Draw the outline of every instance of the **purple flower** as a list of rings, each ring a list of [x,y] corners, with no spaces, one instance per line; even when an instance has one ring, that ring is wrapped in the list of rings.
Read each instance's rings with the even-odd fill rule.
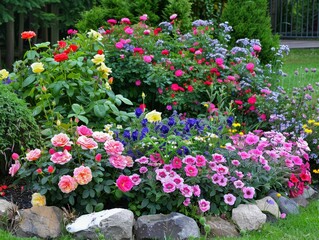
[[[233,206],[236,200],[236,197],[232,194],[225,194],[224,197],[224,202],[227,204],[232,206],[232,204]]]

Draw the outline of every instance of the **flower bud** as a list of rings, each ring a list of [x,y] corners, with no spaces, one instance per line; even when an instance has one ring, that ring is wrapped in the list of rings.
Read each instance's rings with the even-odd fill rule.
[[[39,168],[35,171],[39,174],[42,174],[43,173],[41,168]]]
[[[53,173],[55,169],[54,168],[54,167],[50,165],[47,170],[48,170],[49,173]]]
[[[56,152],[52,147],[49,151],[50,156],[51,155],[55,153]]]
[[[95,156],[95,160],[98,162],[102,161],[101,160],[102,155],[100,153]]]
[[[12,159],[16,161],[17,160],[19,159],[19,155],[17,153],[13,153],[11,157],[12,157]]]

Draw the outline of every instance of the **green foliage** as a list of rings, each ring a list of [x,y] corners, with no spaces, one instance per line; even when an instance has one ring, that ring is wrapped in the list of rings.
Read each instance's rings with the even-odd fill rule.
[[[51,48],[49,42],[34,45],[30,50],[26,52],[24,60],[15,61],[13,72],[10,77],[15,80],[12,84],[20,96],[28,102],[35,116],[41,121],[45,120],[47,127],[53,126],[57,119],[65,123],[69,123],[69,118],[74,118],[87,124],[104,126],[104,121],[127,121],[130,115],[119,108],[122,103],[132,105],[130,101],[119,94],[114,94],[108,81],[108,76],[112,70],[106,67],[104,63],[105,54],[97,54],[98,49],[102,51],[104,45],[101,41],[102,37],[99,33],[92,31],[86,34],[79,34],[75,37],[70,37],[65,41],[60,41],[58,45]],[[32,64],[42,65],[43,68],[37,72],[34,68]],[[93,63],[100,55],[102,59],[100,62]],[[55,58],[62,55],[63,59]]]
[[[149,19],[148,24],[150,24],[152,26],[156,26],[159,22],[161,18],[161,8],[163,0],[153,0],[155,1],[149,0],[135,0],[137,1],[132,1],[132,7],[131,7],[135,17],[142,16],[143,14],[147,14]]]
[[[260,58],[263,63],[269,63],[273,58],[275,53],[270,48],[279,46],[279,36],[277,35],[273,36],[271,28],[271,22],[268,10],[268,1],[266,0],[245,1],[237,0],[229,0],[222,14],[222,20],[223,22],[227,21],[233,28],[234,32],[230,33],[232,37],[231,44],[235,44],[236,40],[244,38],[255,39],[260,39],[262,47],[262,51],[260,55]]]
[[[132,19],[133,18],[133,14],[131,12],[131,7],[132,1],[126,0],[102,0],[100,6],[97,6],[88,11],[87,11],[82,14],[82,18],[76,25],[77,28],[82,31],[85,31],[89,29],[96,29],[104,25],[107,19],[113,18],[119,20],[124,17]]]
[[[27,107],[26,103],[22,100],[18,99],[17,95],[13,93],[11,88],[8,88],[8,86],[1,83],[0,86],[0,113],[1,111],[0,120],[0,148],[1,152],[0,157],[0,168],[2,174],[7,174],[10,161],[11,154],[14,152],[21,153],[21,147],[24,147],[24,149],[30,148],[40,143],[40,132],[31,111]]]
[[[192,3],[188,0],[169,0],[168,3],[168,5],[164,8],[163,13],[163,15],[165,19],[169,19],[170,16],[174,14],[177,14],[179,22],[179,26],[180,28],[183,32],[191,26],[191,9]]]

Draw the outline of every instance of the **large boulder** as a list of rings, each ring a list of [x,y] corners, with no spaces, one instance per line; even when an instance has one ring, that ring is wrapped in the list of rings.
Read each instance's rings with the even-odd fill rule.
[[[200,230],[195,220],[182,214],[173,212],[167,215],[162,214],[148,215],[139,217],[136,222],[135,227],[135,232],[136,240],[149,239],[173,239],[178,240],[187,239],[191,237],[195,237],[196,238],[200,237]]]
[[[259,200],[256,200],[256,204],[262,212],[271,214],[272,215],[276,217],[276,218],[280,218],[281,213],[278,205],[272,197],[268,196],[265,197]]]
[[[62,230],[63,220],[63,211],[57,207],[40,206],[42,207],[33,207],[29,209],[25,209],[20,211],[20,216],[21,218],[16,227],[16,235],[20,237],[35,237],[47,239],[48,238],[56,238],[60,236]]]
[[[239,237],[240,235],[235,225],[234,224],[219,217],[212,217],[208,219],[207,218],[206,222],[211,228],[210,236],[215,237]]]
[[[13,210],[18,209],[18,206],[13,203],[8,201],[4,199],[0,199],[0,216],[2,216],[6,214],[9,214],[9,210],[11,209]]]
[[[71,233],[74,234],[75,238],[84,239],[99,239],[98,233],[99,234],[103,235],[105,239],[120,240],[129,240],[133,239],[133,235],[134,215],[132,211],[126,209],[118,208],[113,208],[115,209],[106,210],[94,213],[88,214],[83,215],[76,219],[73,223],[66,226],[66,230]]]
[[[302,196],[307,199],[313,197],[315,193],[316,195],[317,191],[316,191],[312,188],[310,186],[306,186],[304,189],[303,195]]]
[[[238,226],[240,231],[245,230],[256,230],[260,228],[266,221],[266,215],[256,206],[258,205],[250,204],[241,204],[236,208],[232,209],[232,219],[234,223]]]

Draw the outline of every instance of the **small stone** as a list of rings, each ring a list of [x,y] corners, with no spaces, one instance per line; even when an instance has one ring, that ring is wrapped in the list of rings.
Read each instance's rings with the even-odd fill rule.
[[[290,214],[299,214],[299,209],[298,204],[294,201],[290,199],[283,196],[278,197],[278,193],[275,191],[270,191],[268,195],[272,197],[277,203],[281,212],[281,213]]]
[[[311,198],[315,193],[317,193],[317,191],[315,191],[312,187],[308,186],[307,185],[304,189],[304,191],[302,195],[305,199]]]
[[[210,217],[206,222],[211,228],[210,236],[211,235],[213,237],[236,237],[240,236],[239,232],[238,232],[236,227],[234,224],[219,217]]]
[[[309,204],[308,200],[304,197],[302,196],[304,195],[300,195],[294,198],[291,199],[298,204],[300,206],[305,207]]]

